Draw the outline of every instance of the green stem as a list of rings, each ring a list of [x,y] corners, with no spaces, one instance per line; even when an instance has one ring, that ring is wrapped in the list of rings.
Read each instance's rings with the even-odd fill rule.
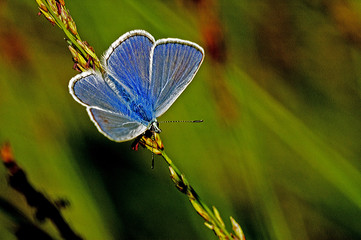
[[[191,191],[192,195],[193,196],[195,201],[199,204],[208,215],[211,219],[211,223],[215,225],[220,229],[221,229],[223,234],[229,239],[233,239],[231,235],[226,229],[224,225],[219,221],[212,211],[199,196],[196,192],[191,185],[188,185],[189,191]],[[173,168],[174,171],[181,180],[182,178],[184,182],[188,182],[183,175],[172,161],[165,152],[166,151],[161,151],[162,155],[162,156],[168,165]]]

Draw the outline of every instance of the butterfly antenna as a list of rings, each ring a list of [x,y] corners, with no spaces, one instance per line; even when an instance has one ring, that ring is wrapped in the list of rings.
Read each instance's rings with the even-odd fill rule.
[[[181,122],[196,123],[201,123],[204,121],[202,120],[171,120],[169,121],[159,121],[159,123],[168,123]]]

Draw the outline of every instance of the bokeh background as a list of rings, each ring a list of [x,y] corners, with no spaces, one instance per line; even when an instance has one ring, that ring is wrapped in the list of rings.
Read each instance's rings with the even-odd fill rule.
[[[233,216],[241,225],[248,239],[334,239],[361,239],[361,54],[361,2],[356,0],[256,0],[188,0],[150,1],[146,0],[96,1],[67,0],[66,4],[77,25],[81,37],[92,45],[99,57],[121,34],[134,29],[145,29],[156,38],[175,37],[196,42],[206,49],[206,58],[193,82],[168,111],[159,120],[183,120],[204,119],[204,124],[169,123],[161,125],[163,141],[168,154],[185,175],[206,203],[216,206],[230,229],[229,216]],[[167,166],[161,158],[155,158],[155,169],[151,170],[151,152],[142,149],[136,153],[130,149],[131,142],[119,143],[111,142],[97,131],[83,107],[74,101],[68,92],[68,81],[76,74],[62,31],[38,15],[36,1],[0,0],[0,142],[10,141],[19,164],[25,169],[31,182],[51,199],[64,198],[72,204],[62,212],[75,231],[87,239],[215,239],[214,234],[203,225],[203,220],[194,211],[187,198],[177,191],[170,179]],[[16,239],[13,233],[24,220],[31,222],[58,239],[59,235],[50,222],[40,223],[33,219],[34,209],[29,208],[24,198],[7,185],[5,168],[0,167],[0,239]]]

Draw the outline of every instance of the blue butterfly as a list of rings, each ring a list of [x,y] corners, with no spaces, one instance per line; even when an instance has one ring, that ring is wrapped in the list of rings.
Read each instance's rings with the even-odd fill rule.
[[[88,70],[72,78],[69,83],[69,90],[74,99],[87,108],[87,112],[99,131],[111,140],[119,142],[131,140],[149,130],[159,133],[160,131],[157,118],[167,111],[170,107],[190,83],[198,70],[204,58],[204,49],[193,42],[172,38],[160,39],[156,41],[151,34],[143,30],[135,30],[124,34],[115,41],[105,53],[102,65],[106,72],[102,74],[93,70]]]

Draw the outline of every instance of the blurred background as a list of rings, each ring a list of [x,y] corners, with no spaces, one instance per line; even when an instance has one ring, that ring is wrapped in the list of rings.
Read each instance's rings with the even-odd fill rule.
[[[168,111],[159,120],[183,120],[204,119],[204,124],[169,123],[161,125],[163,143],[168,154],[208,205],[217,207],[230,231],[229,216],[233,216],[243,228],[247,239],[361,239],[361,100],[361,2],[356,0],[256,0],[187,0],[155,1],[67,0],[66,5],[75,21],[82,39],[88,41],[99,56],[121,35],[133,29],[145,29],[157,39],[173,37],[194,41],[205,48],[206,58],[193,82]],[[37,16],[38,11],[36,1],[0,0],[0,142],[10,141],[19,165],[25,169],[31,182],[50,199],[66,198],[71,205],[61,212],[74,230],[86,239],[216,239],[213,233],[203,225],[203,219],[196,214],[186,197],[177,191],[170,179],[167,166],[162,158],[156,156],[155,169],[151,169],[151,152],[142,149],[136,153],[130,149],[131,142],[114,143],[100,134],[89,119],[84,107],[74,101],[68,92],[68,82],[76,73],[63,33],[57,26],[53,26],[42,16]],[[56,239],[61,239],[56,230],[48,221],[42,224],[34,220],[34,209],[29,208],[23,197],[7,185],[5,167],[0,167],[0,239],[16,239],[14,233],[25,219],[47,232]]]

